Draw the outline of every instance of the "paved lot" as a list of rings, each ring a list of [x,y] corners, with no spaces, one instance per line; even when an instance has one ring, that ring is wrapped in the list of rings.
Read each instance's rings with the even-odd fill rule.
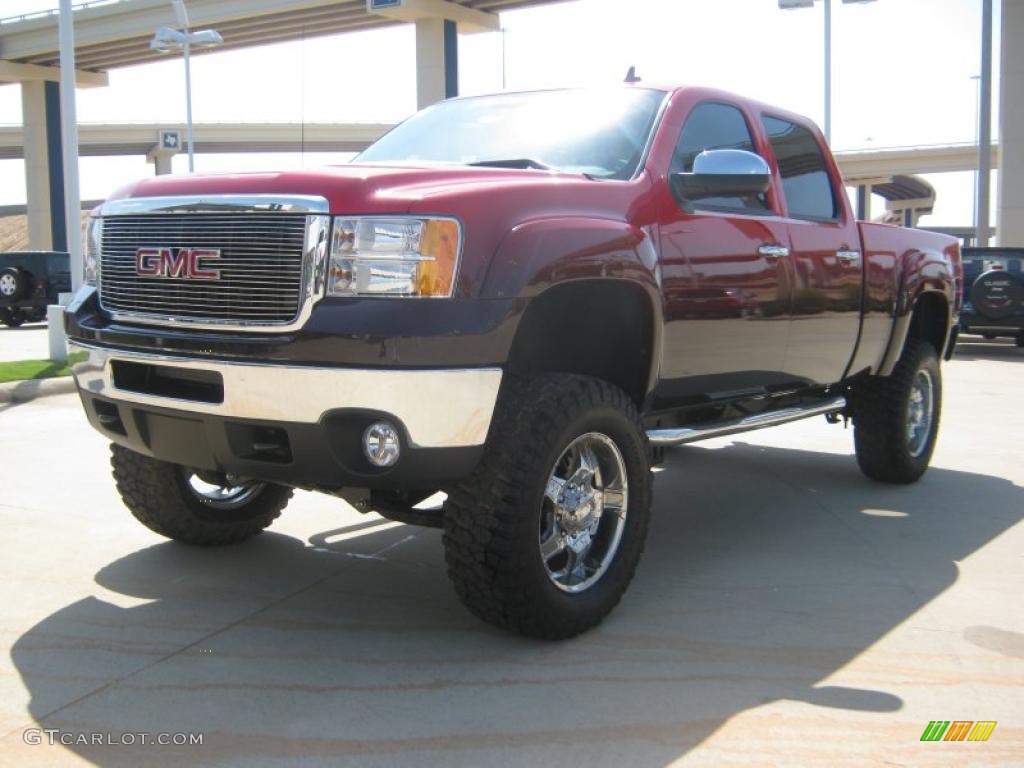
[[[47,359],[49,354],[47,324],[43,323],[26,324],[18,328],[9,328],[0,324],[0,362],[34,359]]]
[[[457,604],[447,583],[438,533],[359,516],[338,500],[302,493],[270,532],[248,546],[204,551],[164,542],[129,519],[109,483],[105,442],[86,427],[74,395],[1,410],[1,471],[0,640],[5,645],[0,680],[0,765],[204,765],[515,766],[945,765],[1021,765],[1024,760],[1024,463],[1023,352],[1002,344],[969,344],[947,368],[947,409],[935,466],[914,488],[878,486],[861,478],[850,455],[851,434],[818,420],[678,449],[657,476],[655,516],[645,559],[623,604],[602,627],[572,642],[544,644],[502,634],[475,621]],[[77,733],[203,732],[202,747],[25,746],[23,732],[31,726]],[[920,743],[922,730],[931,719],[999,721],[988,743]]]

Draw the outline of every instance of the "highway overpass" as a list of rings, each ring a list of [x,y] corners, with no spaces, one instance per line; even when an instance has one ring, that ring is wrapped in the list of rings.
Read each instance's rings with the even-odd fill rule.
[[[858,188],[858,216],[871,219],[871,192],[886,199],[889,213],[894,220],[913,226],[921,214],[932,212],[935,198],[934,191],[925,181],[916,178],[917,174],[975,170],[977,163],[977,147],[970,144],[940,146],[861,150],[835,153],[845,183]],[[284,123],[204,123],[195,126],[196,153],[234,153],[359,152],[390,129],[390,124]],[[157,173],[170,173],[170,158],[181,150],[182,125],[140,123],[136,124],[83,124],[79,126],[79,151],[82,156],[143,155],[156,164]],[[25,143],[21,126],[0,126],[0,159],[22,158]],[[174,134],[173,148],[160,148],[160,138],[169,131]],[[999,166],[999,147],[993,147],[992,167]],[[9,213],[23,212],[20,207],[13,206]]]
[[[392,124],[376,123],[199,123],[194,126],[197,153],[272,152],[358,152],[392,128]],[[893,176],[977,170],[978,148],[972,144],[946,145],[839,151],[834,153],[846,182],[852,186],[889,178]],[[172,123],[132,123],[88,124],[79,124],[80,154],[84,156],[142,155],[150,153],[159,140],[160,132],[168,130],[184,133],[184,125]],[[24,157],[24,132],[21,126],[0,126],[0,160]],[[1000,159],[998,146],[992,146],[992,167],[998,168]]]
[[[194,127],[196,153],[277,152],[359,152],[391,128],[390,124],[259,123],[198,123]],[[130,123],[126,124],[79,124],[79,155],[87,156],[150,155],[159,142],[161,132],[171,130],[180,137],[185,135],[184,126],[179,124]],[[16,159],[24,156],[24,132],[21,126],[0,126],[0,159]]]

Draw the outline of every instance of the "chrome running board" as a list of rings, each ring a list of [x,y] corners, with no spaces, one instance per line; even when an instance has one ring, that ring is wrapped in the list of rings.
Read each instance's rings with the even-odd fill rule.
[[[651,447],[669,447],[727,435],[779,425],[819,415],[823,415],[840,411],[846,407],[846,398],[842,396],[773,411],[764,412],[740,418],[697,426],[652,429],[646,431]]]

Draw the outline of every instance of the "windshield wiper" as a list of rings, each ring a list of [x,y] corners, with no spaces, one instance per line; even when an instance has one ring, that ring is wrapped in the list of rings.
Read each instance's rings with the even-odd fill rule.
[[[469,166],[521,169],[554,170],[553,167],[535,159],[527,158],[513,158],[509,159],[502,159],[488,160],[468,163]]]

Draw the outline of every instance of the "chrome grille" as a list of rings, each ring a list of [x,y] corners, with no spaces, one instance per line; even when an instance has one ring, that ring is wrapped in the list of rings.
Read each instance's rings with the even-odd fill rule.
[[[306,264],[308,221],[306,214],[249,211],[236,213],[162,213],[104,216],[102,225],[99,289],[101,307],[111,313],[173,321],[266,325],[284,325],[296,320],[303,302],[308,268]],[[218,280],[139,276],[136,269],[136,251],[140,248],[211,248],[221,251],[216,266],[222,274]]]

